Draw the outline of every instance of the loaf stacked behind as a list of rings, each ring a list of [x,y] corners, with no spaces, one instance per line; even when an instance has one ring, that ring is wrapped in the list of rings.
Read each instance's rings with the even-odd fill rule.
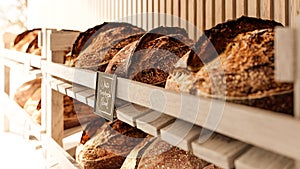
[[[27,30],[18,35],[17,36],[14,41],[14,46],[13,44],[12,50],[14,50],[26,53],[30,53],[36,55],[41,55],[41,49],[42,48],[38,47],[38,35],[41,30],[42,29],[33,29],[31,30]]]

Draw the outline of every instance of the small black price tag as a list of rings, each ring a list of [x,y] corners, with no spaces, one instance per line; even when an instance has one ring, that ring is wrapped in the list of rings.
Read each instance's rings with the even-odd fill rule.
[[[116,86],[116,75],[108,74],[101,72],[97,72],[97,81],[95,95],[95,99],[94,112],[98,115],[108,120],[113,121],[114,117],[114,106],[115,102]]]

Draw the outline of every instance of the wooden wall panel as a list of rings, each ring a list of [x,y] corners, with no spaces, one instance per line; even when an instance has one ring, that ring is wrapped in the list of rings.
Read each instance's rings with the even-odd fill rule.
[[[290,7],[290,16],[289,14],[290,19],[289,20],[291,27],[295,27],[295,19],[297,15],[300,15],[300,0],[290,0],[289,9]]]
[[[221,23],[225,21],[225,0],[215,0],[215,24],[217,24]]]
[[[247,9],[248,11],[247,4],[247,0],[236,0],[236,16],[237,18],[242,16],[243,15],[247,15]]]
[[[248,16],[255,17],[259,17],[260,15],[260,0],[248,0]]]
[[[225,20],[233,19],[236,18],[236,0],[226,0],[225,3]]]
[[[273,2],[275,3],[274,6],[274,19],[279,22],[280,22],[285,25],[288,25],[289,24],[288,17],[288,8],[289,0],[277,0]]]
[[[166,21],[166,26],[172,26],[173,22],[173,15],[172,17],[173,13],[173,0],[166,0],[166,19],[165,17]]]
[[[143,4],[143,0],[137,0],[137,17],[136,15],[137,19],[137,26],[142,27],[143,27],[143,19],[142,21],[143,17],[142,19]]]
[[[158,27],[160,25],[160,21],[158,20],[160,20],[159,13],[160,1],[158,0],[153,0],[154,13],[153,18],[153,24],[154,28]]]
[[[180,0],[180,19],[181,17],[180,23],[180,27],[186,29],[187,31],[188,27],[188,2],[191,0]]]
[[[143,4],[142,12],[142,26],[143,24],[142,28],[146,30],[148,29],[148,24],[147,26],[148,20],[147,12],[148,10],[148,0],[142,0],[143,2],[142,6]]]
[[[199,38],[201,36],[202,32],[205,28],[205,15],[206,11],[205,4],[205,0],[197,0],[196,17],[197,34],[197,38]]]
[[[274,19],[274,1],[272,0],[261,0],[261,9],[260,7],[261,18],[268,19]]]
[[[196,5],[197,0],[189,0],[188,3],[188,27],[187,27],[190,38],[196,40],[196,36],[198,35],[196,33],[197,29],[196,31],[197,26],[196,21],[196,12],[197,8],[196,10],[197,3]]]
[[[165,26],[166,24],[166,20],[165,16],[166,10],[166,0],[160,0],[160,2],[158,3],[160,3],[159,7],[160,19],[160,26]]]
[[[173,0],[173,26],[179,26],[180,24],[180,0]]]
[[[150,30],[154,27],[153,20],[154,20],[153,16],[154,14],[153,13],[154,11],[153,0],[148,0],[148,10],[147,10],[149,14],[148,15],[148,21],[147,26],[148,30]]]
[[[215,22],[215,14],[214,9],[215,11],[214,6],[214,0],[206,0],[205,7],[206,10],[205,15],[205,29],[209,29],[214,26]]]

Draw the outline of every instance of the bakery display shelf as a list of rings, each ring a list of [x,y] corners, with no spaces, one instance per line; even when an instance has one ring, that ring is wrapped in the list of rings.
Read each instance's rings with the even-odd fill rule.
[[[152,111],[146,108],[132,104],[116,109],[118,119],[136,127],[154,136],[159,137],[163,140],[186,151],[191,151],[192,153],[200,158],[226,169],[235,168],[235,160],[246,153],[248,155],[248,151],[252,146],[246,143],[225,136],[194,125],[190,123],[167,115],[156,111]],[[264,168],[271,168],[274,166],[279,167],[283,166],[279,163],[274,164],[270,163],[262,157],[257,159],[260,163],[265,164]],[[288,162],[293,163],[293,160],[275,153],[268,152],[268,155],[283,159],[287,159]],[[255,149],[266,151],[256,147]],[[250,163],[249,166],[253,166]]]
[[[40,69],[37,69],[32,67],[28,67],[22,63],[17,62],[0,56],[0,60],[2,64],[14,70],[19,71],[25,72],[36,77],[41,77],[42,75],[42,73]]]
[[[30,54],[22,52],[10,50],[11,49],[6,49],[2,48],[1,50],[0,48],[0,56],[13,61],[21,63],[27,66],[28,67],[41,68],[41,56]]]
[[[225,103],[219,100],[213,100],[182,93],[178,93],[161,88],[121,78],[117,78],[117,88],[116,97],[123,100],[149,108],[186,121],[203,127],[209,129],[244,142],[258,146],[295,159],[300,159],[300,135],[296,133],[300,128],[299,120],[291,116],[256,108],[227,102]],[[68,67],[58,64],[45,62],[43,65],[44,71],[54,76],[64,79],[73,83],[79,84],[90,89],[94,89],[96,82],[96,72]],[[208,123],[207,119],[210,118],[210,112],[212,103],[215,110],[222,110],[219,115],[223,118],[218,119],[218,125],[214,126]],[[94,105],[85,100],[91,100],[94,96],[90,96],[82,100],[84,100],[92,106]],[[286,138],[291,138],[288,144],[281,144],[286,142]],[[154,103],[164,103],[163,107],[159,104]]]

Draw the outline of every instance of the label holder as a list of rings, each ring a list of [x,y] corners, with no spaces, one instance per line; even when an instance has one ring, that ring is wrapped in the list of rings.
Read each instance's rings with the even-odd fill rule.
[[[116,84],[117,76],[113,74],[109,74],[97,71],[97,75],[96,84],[95,96],[94,109],[94,113],[108,120],[113,121],[114,119],[114,108],[116,96]]]

